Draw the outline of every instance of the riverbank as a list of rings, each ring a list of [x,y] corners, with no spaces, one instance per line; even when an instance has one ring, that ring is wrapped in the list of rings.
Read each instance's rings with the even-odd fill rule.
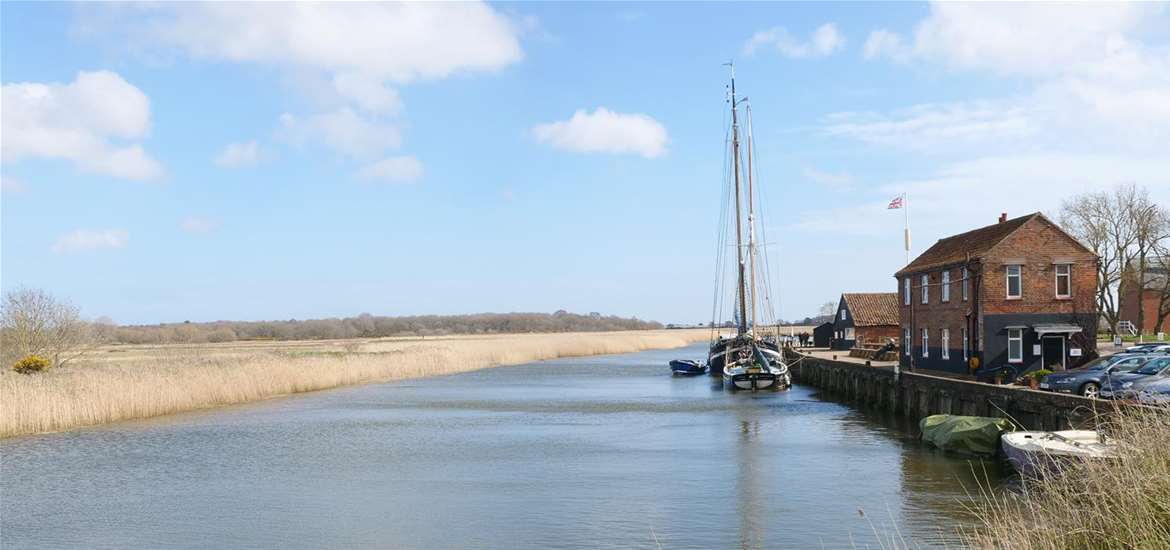
[[[376,381],[395,380],[459,373],[494,366],[510,365],[564,357],[610,354],[680,347],[709,338],[709,329],[530,334],[426,338],[394,338],[363,340],[240,342],[225,344],[187,344],[152,346],[109,346],[97,349],[72,366],[34,375],[5,372],[0,376],[0,400],[4,410],[0,418],[0,437],[48,432],[220,406],[240,404],[279,396]]]

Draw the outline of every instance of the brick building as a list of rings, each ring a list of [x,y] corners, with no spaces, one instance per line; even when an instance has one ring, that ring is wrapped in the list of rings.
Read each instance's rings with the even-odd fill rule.
[[[897,293],[846,293],[841,296],[833,324],[834,335],[832,349],[846,350],[867,345],[881,345],[893,338],[896,342],[899,337],[899,323],[897,299]]]
[[[1123,278],[1119,290],[1119,320],[1131,322],[1142,334],[1154,334],[1159,331],[1170,332],[1170,324],[1166,319],[1170,309],[1170,258],[1153,258],[1147,267],[1140,286],[1137,283],[1136,269]],[[1137,314],[1140,306],[1144,315]],[[1140,321],[1144,326],[1138,327]]]
[[[899,290],[899,314],[902,366],[958,373],[970,373],[971,357],[978,358],[980,367],[1013,364],[1021,372],[1054,365],[1070,369],[1096,356],[1096,255],[1039,212],[1010,220],[1003,214],[998,223],[940,240],[895,275]]]

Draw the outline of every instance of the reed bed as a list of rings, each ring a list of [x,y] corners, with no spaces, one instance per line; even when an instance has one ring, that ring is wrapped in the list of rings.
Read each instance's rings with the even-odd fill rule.
[[[1019,492],[985,490],[975,510],[983,524],[979,530],[968,535],[965,540],[970,547],[1011,550],[1063,550],[1160,549],[1170,548],[1170,407],[1118,408],[1102,418],[1101,428],[1119,443],[1122,455],[1114,462],[1078,462],[1067,465],[1059,474],[1038,480],[1025,480]]]
[[[6,372],[0,376],[0,437],[65,430],[77,427],[144,418],[204,408],[244,403],[283,395],[375,381],[395,380],[458,373],[494,366],[516,364],[564,357],[622,353],[678,347],[709,338],[708,329],[585,333],[529,334],[413,339],[344,340],[317,342],[282,342],[116,347],[103,348],[75,365],[35,375],[23,375]]]

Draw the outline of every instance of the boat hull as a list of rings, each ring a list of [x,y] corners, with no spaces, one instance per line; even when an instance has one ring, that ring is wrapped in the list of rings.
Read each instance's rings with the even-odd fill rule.
[[[742,348],[750,346],[750,342],[739,339],[720,339],[711,344],[707,363],[709,367],[709,374],[713,376],[722,376],[728,356],[734,357],[736,351]],[[770,362],[781,362],[783,358],[778,345],[767,341],[756,341],[757,346]]]
[[[1005,457],[1014,468],[1024,477],[1037,477],[1060,472],[1072,462],[1087,460],[1109,460],[1115,457],[1113,446],[1098,442],[1098,433],[1088,430],[1072,430],[1056,432],[1017,432],[1005,434],[1001,437],[1001,447]]]
[[[766,372],[758,373],[731,373],[725,372],[723,376],[724,383],[733,389],[757,391],[768,389],[780,389],[784,386],[781,375]]]
[[[695,361],[685,360],[671,360],[670,365],[673,374],[677,376],[690,376],[701,375],[707,372],[708,367]]]

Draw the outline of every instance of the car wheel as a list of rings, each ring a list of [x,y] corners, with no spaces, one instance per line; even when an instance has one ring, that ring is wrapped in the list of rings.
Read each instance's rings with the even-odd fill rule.
[[[1090,382],[1082,386],[1080,393],[1083,396],[1088,398],[1095,399],[1099,398],[1099,392],[1100,388],[1098,384],[1093,382]]]

